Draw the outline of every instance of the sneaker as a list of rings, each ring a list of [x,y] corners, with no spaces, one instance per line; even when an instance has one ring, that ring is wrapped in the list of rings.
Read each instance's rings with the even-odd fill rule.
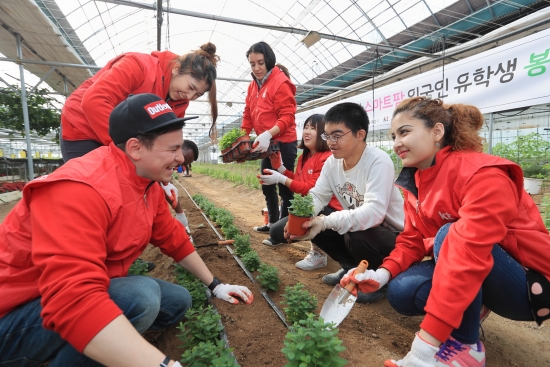
[[[267,246],[276,247],[281,245],[284,243],[277,242],[271,238],[270,238],[263,240],[262,243],[263,244]]]
[[[264,233],[269,233],[270,229],[270,227],[266,225],[262,225],[264,226],[259,226],[253,227],[253,230],[257,232]]]
[[[467,344],[463,344],[451,337],[448,338],[446,342],[442,344],[439,350],[435,355],[436,359],[435,364],[436,367],[442,367],[449,366],[485,367],[486,364],[485,349],[482,342],[478,341],[475,349]]]
[[[294,265],[301,270],[309,271],[307,270],[313,270],[327,266],[327,254],[322,254],[317,251],[311,250],[303,260],[299,261]]]
[[[341,269],[334,273],[328,274],[322,277],[322,282],[328,285],[334,286],[338,284],[339,284],[340,281],[349,270],[348,268],[347,270],[342,268],[343,269]]]
[[[491,310],[487,307],[484,305],[482,305],[480,313],[480,325],[486,319],[491,312]]]
[[[387,289],[387,285],[377,291],[369,293],[364,293],[359,291],[358,294],[356,302],[363,303],[374,303],[380,300],[385,297],[386,297]]]

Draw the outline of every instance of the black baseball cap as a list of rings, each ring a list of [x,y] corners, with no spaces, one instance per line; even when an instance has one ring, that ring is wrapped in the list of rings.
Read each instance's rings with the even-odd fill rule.
[[[111,113],[109,119],[109,134],[115,144],[126,142],[130,138],[168,128],[173,126],[174,129],[181,128],[185,125],[184,121],[199,117],[197,116],[179,118],[175,115],[171,107],[161,98],[154,94],[145,93],[143,94],[131,95],[115,107]]]

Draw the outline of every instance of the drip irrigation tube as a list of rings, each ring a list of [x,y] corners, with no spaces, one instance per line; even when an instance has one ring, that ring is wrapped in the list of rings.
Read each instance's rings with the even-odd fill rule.
[[[286,327],[290,329],[291,328],[288,324],[284,315],[268,294],[262,289],[260,287],[260,291],[262,295]],[[225,240],[225,238],[217,231],[215,227],[206,215],[193,199],[187,190],[177,181],[176,181],[180,186],[185,191],[187,195],[193,203],[200,211],[203,216],[212,229],[221,240]],[[246,268],[239,257],[236,255],[229,245],[224,246],[234,258],[243,271],[251,281],[255,285],[255,281],[252,275]]]

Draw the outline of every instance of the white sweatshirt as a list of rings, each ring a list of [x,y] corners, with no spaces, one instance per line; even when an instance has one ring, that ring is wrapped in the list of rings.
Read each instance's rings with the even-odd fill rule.
[[[322,169],[320,176],[315,185],[309,192],[313,198],[316,215],[327,205],[334,193],[344,210],[334,212],[325,218],[325,224],[327,229],[331,228],[341,234],[365,230],[385,223],[402,232],[404,225],[403,199],[398,189],[394,184],[394,165],[387,153],[375,147],[366,146],[360,159],[356,166],[345,172],[343,168],[343,159],[335,159],[333,155],[327,159]]]

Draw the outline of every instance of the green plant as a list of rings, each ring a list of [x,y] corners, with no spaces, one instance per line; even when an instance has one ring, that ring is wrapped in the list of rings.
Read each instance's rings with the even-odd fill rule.
[[[548,154],[550,151],[550,142],[546,140],[543,136],[537,133],[531,133],[523,136],[518,136],[511,144],[499,143],[494,146],[492,150],[492,154],[511,160],[523,166],[527,166],[534,165],[541,161],[548,162]]]
[[[527,165],[523,167],[522,167],[524,175],[524,177],[533,178],[543,179],[548,175],[549,171],[544,166],[540,165],[534,165],[536,164],[532,165]]]
[[[296,216],[303,217],[310,217],[314,215],[314,209],[313,198],[308,194],[304,196],[298,193],[294,193],[293,199],[290,200],[291,206],[288,208],[289,212]]]
[[[186,313],[187,322],[181,323],[178,329],[183,333],[176,336],[184,342],[183,347],[187,348],[191,348],[202,342],[210,341],[215,342],[219,337],[220,332],[224,329],[221,323],[221,317],[210,304],[207,308],[202,307],[189,309]]]
[[[130,267],[128,271],[128,274],[137,275],[146,275],[148,271],[146,262],[138,258],[133,263]]]
[[[222,150],[229,148],[233,142],[238,139],[238,138],[246,135],[246,131],[237,127],[235,127],[221,137],[218,144],[221,151]]]
[[[173,172],[172,174],[172,178],[176,180],[178,180],[179,177],[177,172]]]
[[[344,351],[346,348],[341,345],[342,341],[336,336],[340,330],[332,328],[332,324],[325,324],[322,318],[315,320],[314,315],[310,313],[307,315],[307,319],[295,323],[293,329],[285,336],[284,347],[281,351],[287,358],[289,362],[284,367],[312,367],[316,366],[321,367],[337,367],[346,365],[348,361],[338,356],[340,352]]]
[[[240,235],[241,232],[240,231],[234,224],[230,224],[226,226],[223,226],[222,229],[223,233],[224,232],[226,238],[229,239],[235,239],[236,236]]]
[[[233,239],[235,240],[234,245],[234,249],[235,253],[239,256],[242,256],[250,251],[251,251],[250,242],[250,236],[251,235],[248,234],[244,235],[236,235]]]
[[[284,300],[280,303],[288,305],[284,309],[288,322],[293,324],[307,318],[308,313],[313,312],[317,307],[317,298],[315,295],[311,295],[308,291],[304,289],[304,285],[302,283],[298,283],[294,286],[287,286],[283,295]]]
[[[203,283],[180,265],[176,264],[175,268],[176,278],[177,283],[188,290],[192,298],[192,302],[193,308],[199,308],[206,304],[208,298],[206,293],[206,289]]]
[[[545,195],[544,194],[540,205],[541,215],[545,226],[548,231],[550,231],[550,197]]]
[[[261,264],[259,256],[256,251],[252,250],[250,250],[250,251],[244,254],[241,258],[245,266],[248,270],[252,272],[257,270]]]
[[[226,348],[223,341],[220,340],[215,343],[211,342],[201,342],[191,349],[186,350],[182,355],[181,363],[188,367],[237,367],[239,366],[231,353],[234,348]]]
[[[256,278],[256,279],[262,287],[268,290],[277,291],[279,286],[280,280],[278,276],[278,268],[264,263],[259,266],[258,270],[260,274]]]

